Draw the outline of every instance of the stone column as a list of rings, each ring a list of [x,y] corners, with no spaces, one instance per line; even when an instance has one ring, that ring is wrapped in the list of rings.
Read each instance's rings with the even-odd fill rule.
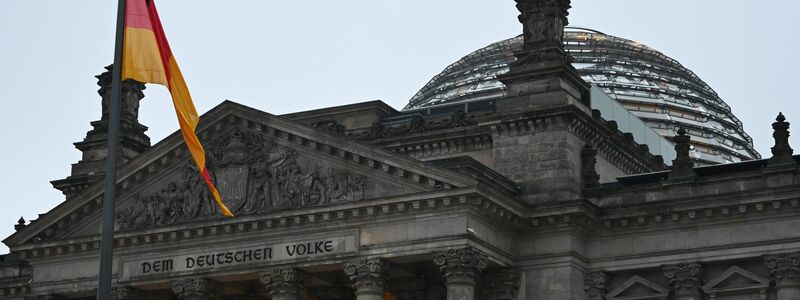
[[[262,283],[265,284],[268,292],[269,299],[276,300],[298,300],[301,292],[308,283],[310,278],[304,271],[294,268],[276,268],[261,272],[259,274]]]
[[[516,299],[520,284],[519,282],[521,273],[520,269],[512,268],[495,268],[484,271],[478,287],[479,300],[512,300]]]
[[[138,289],[131,287],[115,287],[117,288],[112,288],[111,293],[111,300],[133,300],[148,299],[147,295],[142,291]]]
[[[472,248],[463,248],[465,249],[450,250],[435,254],[433,261],[440,269],[446,282],[447,294],[447,300],[475,300],[475,287],[482,269],[486,268],[488,263],[485,255]]]
[[[607,273],[601,271],[584,274],[584,290],[586,295],[586,299],[591,300],[606,300],[605,296],[608,292],[607,287],[608,277]]]
[[[680,264],[667,265],[663,265],[662,269],[665,276],[669,280],[674,296],[674,300],[698,300],[702,299],[700,278],[702,270],[701,264],[697,263]]]
[[[355,293],[357,300],[384,300],[386,278],[387,280],[385,261],[380,258],[372,258],[370,259],[363,259],[350,262],[344,265],[345,274],[349,276],[354,283]]]
[[[185,300],[210,300],[215,298],[220,288],[219,284],[213,280],[205,278],[194,278],[190,279],[185,279],[171,282],[171,286],[174,294],[176,295],[178,299]]]
[[[777,296],[777,300],[796,300],[800,299],[800,253],[782,253],[773,255],[764,255],[764,264],[770,269],[770,276],[775,283],[775,287]]]

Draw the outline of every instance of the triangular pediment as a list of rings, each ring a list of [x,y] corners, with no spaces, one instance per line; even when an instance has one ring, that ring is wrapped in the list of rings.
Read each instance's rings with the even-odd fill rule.
[[[634,275],[620,286],[607,294],[605,298],[616,300],[662,299],[666,299],[669,293],[668,289],[652,282],[637,275]]]
[[[198,134],[206,149],[208,159],[207,166],[226,204],[238,217],[318,207],[331,206],[395,196],[474,186],[478,182],[474,178],[379,149],[231,102],[227,101],[202,116]],[[222,218],[191,161],[180,134],[176,132],[121,167],[118,172],[117,231],[132,231]],[[31,242],[79,237],[98,234],[103,187],[101,182],[89,187],[76,196],[63,203],[3,242],[11,246]]]
[[[701,288],[707,293],[713,293],[730,291],[753,290],[757,290],[764,289],[769,286],[770,282],[768,278],[759,275],[737,266],[732,266],[707,283]]]

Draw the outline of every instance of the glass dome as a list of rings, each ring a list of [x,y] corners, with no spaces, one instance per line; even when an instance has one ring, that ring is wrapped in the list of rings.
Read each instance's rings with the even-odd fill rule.
[[[675,60],[651,48],[633,41],[609,35],[594,30],[572,27],[565,31],[565,50],[574,57],[573,65],[584,80],[598,87],[661,135],[667,138],[673,137],[679,127],[685,128],[692,137],[693,150],[692,155],[699,164],[710,164],[736,162],[760,157],[753,147],[751,138],[744,132],[741,122],[732,114],[729,106],[717,95],[715,91],[695,74]],[[496,77],[509,71],[508,65],[515,60],[513,51],[522,47],[522,36],[512,38],[495,43],[471,53],[447,67],[439,74],[433,77],[419,92],[415,94],[404,109],[408,110],[455,102],[500,98],[505,96],[505,87]]]

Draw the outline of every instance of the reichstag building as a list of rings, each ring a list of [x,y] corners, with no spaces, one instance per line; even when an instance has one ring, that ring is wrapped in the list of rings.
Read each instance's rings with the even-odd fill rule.
[[[800,181],[797,157],[788,143],[789,122],[776,111],[773,150],[762,159],[728,105],[703,80],[675,60],[650,47],[592,29],[567,27],[570,0],[516,0],[522,34],[481,48],[450,65],[424,85],[401,111],[377,100],[278,116],[226,100],[203,115],[197,133],[205,145],[212,178],[235,218],[222,217],[197,172],[179,131],[152,145],[137,117],[144,84],[124,81],[114,251],[113,299],[435,300],[622,299],[737,300],[800,299]],[[20,220],[15,233],[3,240],[11,252],[0,257],[0,299],[93,299],[96,294],[100,239],[99,232],[106,156],[111,67],[97,77],[102,113],[84,139],[74,144],[83,155],[66,178],[51,182],[66,200],[31,222]]]

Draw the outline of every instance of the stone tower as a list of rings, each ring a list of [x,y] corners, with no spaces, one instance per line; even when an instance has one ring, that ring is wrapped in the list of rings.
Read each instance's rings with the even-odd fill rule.
[[[92,129],[87,134],[83,141],[74,143],[75,147],[83,153],[80,161],[72,165],[71,174],[66,178],[50,182],[55,188],[61,190],[67,198],[76,194],[89,185],[100,180],[104,177],[107,154],[107,139],[109,114],[108,110],[111,97],[111,77],[113,65],[105,67],[106,71],[96,77],[99,88],[98,93],[101,97],[102,114],[100,120],[91,122]],[[150,147],[149,137],[144,133],[148,128],[138,122],[139,101],[145,96],[142,91],[146,88],[142,83],[131,80],[124,80],[121,86],[121,103],[119,160],[123,164],[144,151]]]

